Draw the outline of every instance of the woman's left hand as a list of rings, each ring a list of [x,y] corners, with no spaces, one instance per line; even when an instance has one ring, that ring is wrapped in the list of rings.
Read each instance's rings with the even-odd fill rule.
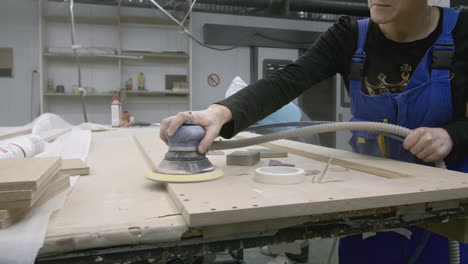
[[[433,128],[421,127],[411,132],[405,139],[403,144],[404,148],[408,150],[420,159],[427,163],[432,162],[441,161],[449,154],[452,149],[453,145],[452,139],[446,130],[441,128]]]

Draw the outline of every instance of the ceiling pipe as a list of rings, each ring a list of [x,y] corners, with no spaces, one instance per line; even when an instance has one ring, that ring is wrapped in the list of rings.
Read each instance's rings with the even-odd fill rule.
[[[344,14],[356,16],[369,16],[369,9],[366,1],[349,1],[327,0],[289,0],[289,11],[297,12],[301,11],[318,13],[339,14]],[[213,4],[235,6],[239,6],[263,9],[271,8],[272,6],[277,5],[278,1],[272,0],[198,0],[197,3]]]
[[[350,2],[331,0],[290,0],[290,11],[302,11],[318,13],[337,14],[344,14],[356,16],[369,16],[370,14],[367,2],[363,2],[359,3],[355,2]]]
[[[272,11],[275,13],[286,14],[289,12],[306,12],[330,14],[343,14],[357,16],[369,16],[369,11],[366,0],[197,0],[197,3],[202,4],[212,4],[237,7],[254,8],[259,10]],[[153,7],[148,3],[148,0],[143,0],[141,4],[138,0],[131,1],[125,0],[120,0],[121,6],[146,7]],[[118,4],[119,0],[75,0],[75,2],[82,3],[112,5]],[[184,0],[179,0],[175,2],[184,2]],[[62,0],[50,0],[53,1],[64,1]]]

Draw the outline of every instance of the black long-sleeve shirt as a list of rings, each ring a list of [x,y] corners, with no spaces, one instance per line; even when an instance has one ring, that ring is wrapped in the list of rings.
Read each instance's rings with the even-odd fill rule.
[[[349,82],[348,78],[351,58],[357,47],[357,41],[358,29],[356,21],[347,16],[342,16],[334,25],[321,35],[317,41],[295,62],[261,80],[252,84],[230,97],[217,103],[225,106],[231,110],[234,120],[223,126],[220,135],[225,138],[229,138],[272,113],[291,101],[313,85],[333,76],[337,73],[342,75],[349,93]],[[387,92],[400,93],[406,86],[408,80],[427,51],[436,41],[442,30],[443,12],[440,12],[441,16],[437,28],[426,38],[406,43],[392,41],[385,37],[377,24],[371,22],[365,47],[367,55],[362,91],[371,95],[376,95]],[[451,121],[443,126],[448,132],[452,139],[454,146],[449,158],[458,158],[462,156],[468,156],[468,120],[467,116],[468,88],[468,12],[462,11],[453,33],[455,45],[451,84],[452,96],[452,109],[453,117]]]

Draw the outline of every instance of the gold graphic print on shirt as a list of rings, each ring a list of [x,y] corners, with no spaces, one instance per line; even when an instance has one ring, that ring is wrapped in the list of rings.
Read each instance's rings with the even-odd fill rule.
[[[367,77],[365,77],[365,81],[364,83],[367,89],[370,96],[374,96],[386,93],[400,93],[404,91],[408,84],[411,77],[412,66],[405,64],[400,67],[401,76],[401,81],[394,83],[390,83],[386,81],[388,75],[382,74],[384,73],[379,73],[377,80],[380,82],[374,85],[370,83]]]

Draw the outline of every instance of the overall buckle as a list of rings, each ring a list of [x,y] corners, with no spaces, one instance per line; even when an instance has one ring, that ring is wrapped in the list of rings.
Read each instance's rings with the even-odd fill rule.
[[[364,66],[366,57],[365,56],[357,55],[353,55],[350,66],[350,70],[349,79],[352,80],[362,80],[362,78],[364,74]]]
[[[454,49],[455,49],[453,44],[443,43],[437,43],[433,46],[432,63],[432,68],[435,69],[451,69],[452,67],[452,63],[454,55]]]

